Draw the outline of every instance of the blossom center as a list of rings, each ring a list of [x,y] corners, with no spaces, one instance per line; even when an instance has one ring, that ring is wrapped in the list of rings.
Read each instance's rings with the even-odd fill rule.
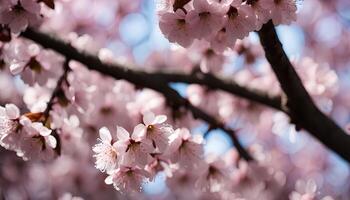
[[[177,25],[180,26],[185,26],[186,22],[185,19],[177,19]]]
[[[13,11],[19,14],[24,11],[24,9],[21,5],[19,1],[12,9],[13,9]]]
[[[236,7],[230,6],[228,13],[227,11],[227,15],[228,15],[230,19],[233,19],[237,17],[238,15],[238,9]]]
[[[205,19],[210,16],[210,12],[202,12],[198,14],[201,19]]]
[[[103,106],[100,110],[100,112],[104,115],[111,115],[113,112],[112,108],[108,106]]]
[[[39,74],[42,72],[42,66],[33,56],[29,61],[27,65],[31,70]]]
[[[153,131],[155,127],[153,126],[155,125],[148,125],[147,127],[147,131]]]
[[[132,139],[130,139],[129,142],[130,142],[125,152],[127,152],[131,149],[134,149],[138,147],[141,143],[142,142],[138,142]]]

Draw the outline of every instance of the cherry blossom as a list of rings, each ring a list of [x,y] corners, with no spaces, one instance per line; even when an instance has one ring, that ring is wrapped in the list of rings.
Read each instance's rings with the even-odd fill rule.
[[[227,34],[236,39],[242,39],[249,34],[249,32],[256,29],[255,25],[256,23],[255,21],[256,19],[250,6],[246,5],[240,5],[240,1],[238,0],[233,0],[227,13],[227,17],[225,25],[225,28],[228,33]],[[230,47],[233,47],[234,43],[229,43],[229,45],[233,45]]]
[[[46,160],[52,159],[56,155],[54,150],[57,146],[57,142],[56,138],[52,135],[52,131],[39,122],[33,122],[25,116],[21,116],[20,123],[23,127],[23,133],[22,131],[23,136],[20,146],[19,152],[16,152],[24,159],[34,159],[38,158]]]
[[[221,191],[224,186],[225,188],[225,186],[227,179],[226,174],[228,174],[226,166],[224,161],[214,157],[215,156],[208,156],[206,160],[206,164],[203,171],[200,176],[197,182],[197,185],[205,190],[209,190],[211,192],[216,192]]]
[[[123,155],[121,162],[123,165],[130,166],[136,165],[140,167],[142,167],[147,164],[147,162],[149,158],[149,153],[153,152],[154,148],[151,141],[143,138],[145,138],[145,132],[144,127],[141,123],[141,125],[137,125],[134,129],[133,133],[130,135],[129,131],[128,133],[124,128],[118,126],[117,129],[117,136],[118,140],[115,145],[115,149],[116,148],[118,152],[124,152]]]
[[[223,16],[226,11],[226,7],[218,3],[211,3],[210,5],[209,1],[205,0],[193,0],[193,4],[194,10],[189,11],[189,12],[186,16],[186,20],[189,23],[193,30],[192,35],[196,38],[198,39],[207,38],[213,35],[222,28],[223,24]]]
[[[141,187],[141,185],[144,180],[148,175],[148,173],[140,168],[134,167],[121,166],[121,167],[111,172],[109,176],[105,179],[105,183],[108,184],[113,184],[113,185],[116,189],[121,191],[124,192],[136,192],[140,191]]]
[[[20,124],[19,123],[20,112],[16,105],[12,104],[6,104],[5,107],[0,106],[0,144],[6,148],[10,148],[8,147],[13,145],[8,143],[10,139],[14,133],[18,129]],[[11,141],[14,142],[16,141]]]
[[[275,0],[273,4],[270,8],[272,12],[272,17],[271,17],[275,25],[284,24],[290,24],[291,22],[296,20],[296,13],[297,9],[295,0]]]
[[[20,40],[12,41],[8,47],[7,52],[5,59],[10,66],[11,73],[15,75],[20,74],[23,81],[30,85],[34,85],[37,81],[40,85],[45,85],[49,78],[56,77],[56,73],[60,73],[61,71],[60,69],[55,72],[55,67],[62,64],[62,60],[55,54],[51,53],[53,52],[42,51],[38,45],[34,44],[27,43]]]
[[[116,142],[112,143],[112,138],[111,134],[107,128],[105,127],[104,127],[99,130],[100,137],[99,139],[100,143],[96,144],[93,148],[93,150],[96,154],[94,156],[96,159],[96,163],[95,161],[96,168],[101,170],[102,172],[107,171],[107,172],[114,169],[115,168],[117,164],[117,160],[119,157],[115,145],[116,147]]]
[[[195,167],[201,162],[201,158],[203,153],[202,145],[203,143],[203,139],[200,135],[196,135],[192,137],[189,131],[188,130],[183,128],[184,129],[176,129],[174,133],[170,137],[170,144],[167,152],[170,156],[172,161],[175,162],[179,162],[182,166],[190,168]]]
[[[254,12],[256,17],[256,22],[257,30],[260,30],[263,24],[267,22],[267,21],[271,19],[271,11],[274,11],[270,9],[272,8],[274,2],[270,0],[248,0],[246,4],[250,5]]]
[[[0,0],[0,180],[1,196],[5,199],[177,199],[231,199],[235,200],[262,199],[320,200],[349,199],[349,166],[337,154],[348,156],[342,147],[327,144],[348,141],[336,139],[341,129],[329,141],[324,139],[333,136],[333,130],[321,137],[302,122],[311,118],[315,127],[326,125],[345,128],[344,139],[349,131],[349,55],[350,49],[347,8],[348,1],[244,0],[159,0],[153,1],[129,0]],[[322,123],[317,114],[294,112],[293,101],[278,76],[276,69],[269,56],[287,64],[289,59],[297,74],[295,81],[304,86],[313,109],[319,108],[330,123]],[[265,38],[261,35],[274,33],[274,26],[292,24],[276,28],[278,36]],[[295,107],[301,108],[305,103],[300,100]],[[271,44],[278,52],[265,48]],[[280,50],[278,37],[283,46]],[[295,83],[288,82],[287,88]]]
[[[9,1],[11,6],[7,9],[4,9],[0,14],[0,24],[5,24],[9,25],[10,28],[13,33],[17,34],[24,30],[29,26],[36,25],[40,22],[40,6],[36,1],[32,0],[15,0],[13,1]]]
[[[170,12],[169,12],[162,14],[161,15],[159,21],[159,26],[166,38],[167,37],[168,38],[170,42],[175,42],[181,45],[182,46],[186,47],[192,44],[194,37],[192,34],[193,30],[193,27],[188,23],[190,22],[186,18],[187,15],[181,10],[179,10],[174,13]]]
[[[146,135],[146,138],[152,141],[153,146],[159,150],[160,152],[164,152],[168,145],[168,138],[171,134],[173,131],[171,127],[164,124],[167,118],[165,115],[157,115],[157,117],[154,113],[150,112],[146,112],[143,117],[143,121],[145,125],[144,127],[144,131]]]

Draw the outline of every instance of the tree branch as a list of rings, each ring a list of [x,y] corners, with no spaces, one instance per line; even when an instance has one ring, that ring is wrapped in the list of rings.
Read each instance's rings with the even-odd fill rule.
[[[194,71],[193,73],[189,74],[178,72],[156,72],[151,75],[158,76],[164,79],[168,82],[179,82],[191,84],[198,84],[203,85],[211,89],[217,89],[225,91],[232,94],[246,99],[262,105],[268,106],[277,110],[283,111],[281,100],[281,96],[272,96],[259,90],[247,88],[240,85],[232,80],[221,77],[208,73],[204,73],[200,71]]]
[[[235,146],[241,157],[248,161],[253,160],[249,153],[243,148],[238,139],[234,130],[230,129],[208,114],[204,111],[192,105],[189,101],[178,94],[178,92],[169,87],[167,80],[158,75],[153,75],[150,73],[130,68],[116,64],[107,64],[103,63],[95,56],[79,51],[70,45],[59,40],[53,38],[45,34],[28,29],[20,35],[39,44],[45,48],[51,49],[66,57],[67,60],[75,60],[85,65],[88,69],[97,71],[105,75],[111,76],[116,79],[123,79],[138,86],[146,87],[152,89],[161,93],[172,106],[177,107],[184,107],[191,111],[195,118],[199,118],[208,123],[212,127],[221,129],[229,134]]]
[[[287,102],[286,107],[293,123],[295,123],[297,127],[302,127],[328,147],[334,151],[343,158],[349,162],[350,162],[350,136],[344,131],[331,119],[319,110],[304,87],[301,80],[289,60],[282,47],[282,45],[277,35],[271,19],[267,24],[263,25],[262,29],[258,32],[261,43],[265,51],[265,55],[271,66],[287,98]]]
[[[191,84],[200,84],[212,89],[219,89],[254,102],[274,108],[283,111],[281,104],[281,97],[272,97],[262,92],[262,91],[250,89],[239,85],[232,80],[226,80],[211,74],[206,73],[196,72],[189,74],[169,72],[156,72],[152,73],[130,68],[116,64],[111,65],[102,63],[97,57],[79,51],[70,45],[48,35],[29,29],[22,33],[24,37],[34,41],[46,48],[50,48],[72,60],[76,60],[86,65],[89,69],[98,71],[104,74],[112,75],[114,77],[118,79],[124,79],[130,81],[135,80],[135,76],[140,77],[148,77],[148,79],[153,79],[159,81],[164,81],[168,83],[173,82],[181,82]],[[141,86],[144,85],[143,80],[138,81],[142,83],[134,83]]]
[[[45,116],[45,121],[47,121],[49,117],[49,114],[52,109],[52,108],[56,102],[55,101],[56,98],[62,93],[63,93],[62,89],[62,85],[66,80],[67,82],[67,76],[69,71],[70,71],[69,65],[69,61],[70,60],[66,59],[63,65],[64,70],[63,73],[58,80],[56,86],[53,91],[49,101],[47,104],[47,106],[44,112],[43,113],[44,118]]]

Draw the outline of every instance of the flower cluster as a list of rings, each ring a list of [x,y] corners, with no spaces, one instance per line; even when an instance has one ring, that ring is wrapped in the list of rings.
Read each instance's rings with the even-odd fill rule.
[[[118,125],[115,138],[105,126],[99,130],[99,143],[93,147],[96,160],[95,164],[96,168],[109,175],[105,180],[106,184],[113,184],[116,189],[122,191],[138,191],[141,187],[142,182],[146,179],[152,180],[158,172],[163,171],[171,178],[173,171],[179,167],[193,168],[201,161],[203,154],[202,145],[203,141],[200,137],[192,136],[187,129],[179,129],[175,130],[169,125],[165,124],[167,117],[164,115],[155,115],[151,112],[147,112],[143,117],[143,123],[137,125],[131,134],[126,130]]]
[[[93,148],[95,160],[95,167],[108,175],[104,182],[107,184],[112,184],[117,190],[130,195],[137,195],[142,188],[142,184],[148,181],[153,181],[157,175],[162,174],[166,175],[166,183],[172,190],[172,194],[182,199],[201,199],[205,196],[215,199],[237,199],[242,198],[253,199],[259,196],[263,199],[272,199],[279,194],[275,194],[285,183],[285,177],[283,173],[272,170],[267,171],[266,167],[255,162],[250,163],[240,160],[236,151],[230,151],[222,157],[215,156],[211,154],[204,154],[203,139],[200,135],[191,135],[188,129],[182,128],[174,130],[173,127],[165,123],[167,117],[164,115],[156,115],[151,112],[146,112],[143,117],[143,123],[136,125],[131,134],[122,127],[117,126],[116,134],[112,134],[106,127],[100,128],[98,142]],[[258,183],[263,182],[269,187],[261,188]]]
[[[33,26],[39,24],[41,19],[40,12],[41,8],[38,2],[39,1],[31,0],[2,0],[0,3],[0,24],[4,26],[8,26],[13,33],[18,34],[22,31],[23,31],[29,26]]]
[[[238,199],[285,199],[298,200],[313,199],[332,200],[327,194],[333,195],[338,199],[348,199],[350,193],[347,189],[350,176],[348,167],[305,133],[296,131],[287,116],[256,103],[201,84],[174,84],[175,88],[194,105],[229,127],[237,130],[237,134],[255,161],[247,162],[242,160],[232,145],[227,134],[209,127],[196,118],[184,107],[174,106],[159,93],[121,79],[116,80],[95,71],[73,60],[65,62],[63,57],[50,49],[50,45],[41,46],[24,38],[20,33],[28,27],[63,40],[78,50],[92,54],[108,65],[129,66],[142,65],[142,70],[150,71],[167,70],[183,73],[200,78],[207,73],[212,73],[219,78],[232,79],[240,85],[256,91],[265,91],[270,96],[281,96],[281,90],[275,76],[265,61],[263,49],[251,33],[258,30],[270,20],[275,24],[288,24],[296,19],[296,0],[157,0],[160,29],[169,41],[181,45],[171,44],[169,49],[164,49],[157,31],[152,31],[148,23],[153,21],[153,1],[131,0],[0,0],[0,107],[0,151],[0,194],[6,199],[177,199]],[[348,122],[349,100],[347,78],[341,74],[348,74],[349,31],[341,25],[345,16],[341,8],[346,1],[326,1],[309,0],[300,8],[301,14],[294,29],[300,25],[305,35],[301,52],[308,56],[292,62],[307,90],[319,107],[342,125]],[[206,141],[200,136],[190,133],[195,130],[207,133]],[[160,181],[168,188],[148,189]],[[338,71],[318,64],[327,62]],[[326,34],[324,29],[332,27],[332,34]],[[146,28],[150,35],[143,33]]]
[[[4,57],[5,63],[9,65],[10,72],[14,75],[20,75],[22,80],[26,83],[33,86],[36,82],[40,85],[45,85],[50,78],[56,78],[60,75],[62,70],[61,67],[63,60],[61,57],[51,51],[46,50],[42,50],[38,45],[24,40],[18,39],[14,39],[9,43],[4,46]]]
[[[297,9],[295,0],[249,0],[245,1],[237,0],[225,0],[221,1],[215,0],[162,0],[159,4],[164,6],[159,6],[159,25],[161,30],[167,39],[171,42],[177,43],[184,47],[190,46],[194,40],[205,40],[210,42],[212,48],[217,52],[222,52],[228,48],[233,48],[237,39],[242,39],[247,36],[250,32],[255,31],[260,29],[264,23],[271,19],[275,25],[282,24],[289,24],[296,19],[296,11]]]
[[[55,150],[54,150],[57,146],[57,142],[56,138],[52,135],[52,130],[48,128],[40,121],[43,116],[43,113],[30,113],[20,116],[20,112],[18,108],[13,104],[8,104],[4,107],[0,107],[0,145],[9,150],[15,151],[17,154],[19,156],[26,160],[29,159],[35,159],[37,158],[47,160],[52,159],[55,155]]]

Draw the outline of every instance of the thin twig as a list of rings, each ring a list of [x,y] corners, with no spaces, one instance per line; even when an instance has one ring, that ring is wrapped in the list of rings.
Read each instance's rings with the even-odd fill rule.
[[[45,122],[48,120],[50,111],[51,111],[54,104],[56,103],[55,100],[62,91],[62,85],[66,80],[67,82],[67,77],[69,70],[70,72],[69,63],[69,59],[66,59],[63,65],[63,69],[64,71],[60,78],[58,80],[55,88],[53,91],[49,101],[45,110],[43,113],[44,118]]]

